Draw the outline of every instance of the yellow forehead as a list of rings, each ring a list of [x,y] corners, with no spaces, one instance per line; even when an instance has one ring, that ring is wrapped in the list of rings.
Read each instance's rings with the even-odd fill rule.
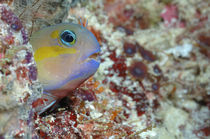
[[[50,35],[51,38],[55,39],[59,37],[59,32],[60,31],[57,30],[53,31]]]

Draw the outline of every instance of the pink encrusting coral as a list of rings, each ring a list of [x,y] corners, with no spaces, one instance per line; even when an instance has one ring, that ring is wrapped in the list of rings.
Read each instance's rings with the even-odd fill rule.
[[[162,19],[163,18],[165,26],[169,27],[170,26],[177,26],[182,28],[185,27],[185,24],[183,20],[182,22],[180,18],[179,20],[179,16],[178,13],[179,15],[178,9],[176,5],[168,4],[170,5],[166,5],[161,14]]]
[[[178,10],[176,5],[167,5],[161,14],[161,15],[164,20],[165,24],[171,24],[175,22],[178,18]]]

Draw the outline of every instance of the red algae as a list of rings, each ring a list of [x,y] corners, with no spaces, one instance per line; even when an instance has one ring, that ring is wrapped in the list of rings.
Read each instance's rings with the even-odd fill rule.
[[[200,128],[199,130],[195,130],[194,132],[198,137],[201,136],[203,133],[203,135],[207,137],[210,136],[210,127],[208,126],[206,127]],[[201,135],[200,135],[200,134],[201,134]]]
[[[115,83],[111,82],[110,83],[110,88],[113,92],[118,93],[116,94],[120,97],[118,98],[123,100],[122,96],[123,94],[128,96],[132,98],[132,99],[135,103],[136,109],[138,116],[141,116],[146,112],[148,105],[147,99],[144,93],[142,92],[141,94],[140,92],[136,93],[131,93],[133,92],[129,90],[125,87],[121,87],[116,85]],[[129,117],[129,114],[126,116]],[[124,102],[126,102],[125,99]],[[125,104],[126,106],[126,103]]]
[[[204,132],[202,133],[206,136],[210,136],[210,125],[209,127],[205,127],[199,130],[202,132]]]
[[[200,53],[207,57],[208,58],[210,58],[210,48],[209,50],[210,44],[210,36],[205,33],[201,33],[199,34],[198,35],[198,44],[200,49]]]
[[[138,116],[142,116],[146,111],[148,106],[148,102],[146,101],[147,99],[144,93],[139,93],[134,95],[134,100],[136,103],[136,108],[137,114]]]
[[[118,86],[113,82],[110,82],[109,85],[110,90],[116,93],[120,93],[121,92],[123,88],[122,88]]]
[[[17,68],[15,72],[16,72],[17,80],[21,80],[27,78],[28,77],[27,72],[28,74],[28,69],[25,67],[21,67]]]
[[[9,35],[4,38],[4,42],[2,42],[6,45],[10,45],[14,44],[14,36],[10,35]]]
[[[126,67],[125,60],[126,60],[124,56],[120,56],[118,57],[117,58],[116,53],[114,50],[109,56],[111,60],[113,60],[115,63],[112,68],[116,73],[117,74],[119,75],[117,76],[125,77],[126,75],[127,65]]]
[[[209,36],[206,34],[200,34],[198,37],[199,40],[199,44],[203,46],[207,46],[210,47],[210,34]]]
[[[36,131],[38,132],[40,137],[43,138],[73,138],[80,137],[79,132],[80,131],[75,130],[75,126],[76,128],[78,124],[77,119],[77,117],[75,113],[70,111],[63,111],[56,113],[52,118],[53,120],[43,118],[39,117],[37,117],[37,121],[39,118],[39,124],[42,123],[46,126],[47,129],[46,131],[40,130]],[[35,127],[37,127],[40,125],[36,124]],[[48,124],[49,126],[48,128],[47,126]],[[65,127],[65,131],[64,129]]]

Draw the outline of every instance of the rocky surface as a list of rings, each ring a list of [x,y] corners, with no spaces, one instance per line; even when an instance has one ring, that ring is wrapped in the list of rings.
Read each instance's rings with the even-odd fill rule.
[[[31,120],[30,124],[22,124],[22,128],[32,130],[23,130],[21,134],[17,134],[17,130],[20,125],[16,126],[12,129],[13,136],[24,137],[28,135],[40,138],[147,138],[155,139],[195,138],[208,138],[210,135],[210,121],[209,117],[210,113],[210,87],[210,67],[209,63],[210,53],[209,14],[208,1],[198,0],[180,1],[182,0],[162,0],[158,1],[148,0],[95,0],[61,1],[57,0],[48,2],[39,0],[33,6],[34,1],[27,1],[30,7],[27,12],[16,19],[15,25],[4,17],[4,13],[5,3],[9,5],[13,11],[17,11],[17,7],[24,10],[25,5],[17,2],[23,2],[22,0],[12,3],[5,0],[1,5],[1,33],[0,62],[0,81],[2,100],[0,106],[2,120],[0,126],[1,135],[11,133],[8,127],[12,125],[13,121],[19,121],[16,117],[22,110],[23,106],[29,108],[34,107],[35,103],[28,103],[39,95],[41,91],[38,83],[34,84],[35,68],[29,68],[34,65],[32,56],[31,47],[27,42],[27,33],[23,30],[23,26],[30,32],[38,29],[42,26],[50,25],[62,22],[76,22],[88,20],[88,24],[87,28],[94,33],[101,46],[101,63],[100,67],[95,75],[75,90],[73,95],[63,99],[53,111],[47,111],[40,116],[35,113],[31,113],[26,109],[22,116]],[[23,70],[28,70],[33,69],[32,75],[28,71],[25,75]],[[30,17],[30,15],[34,9],[38,14]]]

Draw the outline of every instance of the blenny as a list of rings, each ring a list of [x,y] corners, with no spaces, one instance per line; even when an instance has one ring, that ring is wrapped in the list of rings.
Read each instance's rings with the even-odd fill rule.
[[[39,107],[39,113],[44,112],[48,108],[55,104],[57,100],[61,99],[71,94],[71,92],[96,72],[100,64],[100,62],[97,54],[100,52],[100,46],[95,36],[87,29],[83,26],[78,24],[68,23],[63,23],[47,27],[40,30],[31,35],[30,42],[34,51],[34,58],[37,64],[38,78],[42,85],[44,90],[43,99],[47,101],[45,107]]]

